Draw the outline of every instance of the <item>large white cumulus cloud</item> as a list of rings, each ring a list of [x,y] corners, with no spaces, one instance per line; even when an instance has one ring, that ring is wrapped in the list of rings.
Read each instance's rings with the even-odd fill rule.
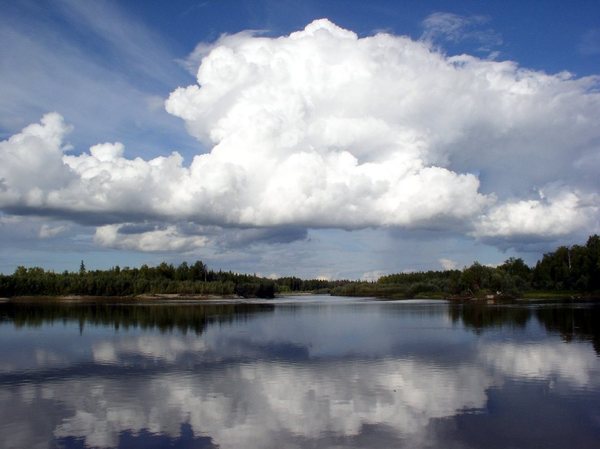
[[[429,44],[383,33],[362,38],[323,19],[309,24],[304,30],[274,39],[246,33],[224,36],[212,45],[199,47],[198,84],[175,90],[166,102],[167,111],[185,120],[189,132],[212,150],[195,156],[188,165],[178,153],[149,160],[126,157],[121,143],[93,145],[88,153],[72,156],[62,151],[67,127],[58,114],[50,114],[0,145],[0,207],[9,210],[88,216],[112,226],[98,230],[96,241],[115,246],[155,249],[157,240],[180,239],[170,247],[188,243],[174,226],[151,235],[125,238],[117,232],[120,224],[159,219],[173,226],[180,222],[237,227],[274,227],[287,226],[359,228],[371,226],[430,227],[451,226],[482,238],[563,235],[598,227],[597,193],[600,185],[588,162],[597,160],[600,138],[600,98],[598,77],[575,78],[565,73],[551,75],[519,68],[515,63],[484,60],[465,55],[450,57],[433,50]],[[552,185],[556,194],[541,201],[532,195]],[[543,224],[549,214],[554,221]]]

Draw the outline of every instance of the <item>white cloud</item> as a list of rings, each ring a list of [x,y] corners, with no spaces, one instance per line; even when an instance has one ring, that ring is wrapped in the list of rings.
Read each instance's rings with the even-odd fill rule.
[[[368,281],[376,281],[381,277],[389,273],[386,272],[382,270],[374,270],[372,271],[364,272],[361,277],[361,280]]]
[[[63,137],[70,129],[64,122],[63,118],[57,114],[47,114],[42,119],[40,124],[32,124],[23,129],[21,133],[14,135],[9,139],[0,143],[0,179],[3,187],[0,194],[2,199],[2,203],[16,203],[23,202],[43,207],[44,199],[48,191],[66,186],[73,179],[73,175],[66,170],[62,159],[63,155]],[[17,197],[21,198],[14,202]],[[30,178],[35,175],[35,179]]]
[[[41,225],[39,232],[39,237],[43,239],[56,237],[56,236],[65,232],[69,229],[69,226],[65,224],[53,226],[46,223]]]
[[[307,230],[302,228],[224,228],[217,226],[207,226],[197,225],[191,222],[181,222],[166,225],[160,222],[148,223],[125,223],[97,226],[93,239],[96,244],[107,247],[148,252],[169,251],[192,253],[196,250],[202,249],[203,254],[213,251],[217,253],[231,252],[240,247],[248,248],[253,245],[267,244],[272,245],[307,239]]]
[[[62,151],[68,128],[57,114],[52,114],[0,144],[0,208],[57,216],[66,214],[78,220],[106,224],[96,232],[96,243],[122,248],[153,250],[203,246],[203,238],[180,233],[180,223],[245,228],[303,227],[356,229],[368,227],[450,228],[482,237],[566,235],[597,221],[598,209],[593,206],[598,181],[571,161],[585,160],[595,153],[600,136],[598,78],[576,78],[564,73],[553,75],[522,69],[511,61],[498,62],[467,56],[446,57],[422,42],[383,33],[362,38],[325,20],[317,20],[303,30],[278,38],[259,37],[247,32],[224,37],[201,50],[197,84],[175,90],[165,104],[168,111],[184,120],[190,133],[212,151],[196,155],[188,166],[178,152],[152,159],[128,158],[122,143],[105,143],[91,147],[89,153],[69,156]],[[560,180],[563,195],[544,201],[523,199],[521,192],[544,188]],[[163,224],[137,235],[119,233],[120,225],[152,220]],[[480,186],[479,173],[486,182]]]
[[[182,235],[174,225],[170,225],[165,227],[132,234],[123,234],[119,232],[122,225],[106,225],[97,228],[94,237],[94,241],[100,245],[114,248],[144,251],[188,251],[203,247],[207,244],[208,239],[203,236],[190,236]]]
[[[560,192],[554,197],[535,200],[524,200],[505,203],[492,208],[476,225],[475,235],[479,237],[508,238],[540,236],[545,237],[553,237],[572,234],[579,231],[588,232],[600,229],[598,219],[600,208],[600,203],[598,195],[583,195],[578,192]]]
[[[458,268],[459,266],[457,262],[453,260],[445,258],[440,258],[438,261],[444,270],[454,270]]]

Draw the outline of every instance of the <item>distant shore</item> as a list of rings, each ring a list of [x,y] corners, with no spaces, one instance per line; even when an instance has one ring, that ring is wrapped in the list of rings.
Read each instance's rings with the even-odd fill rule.
[[[184,294],[142,294],[133,296],[98,296],[76,295],[61,295],[55,296],[49,295],[27,296],[16,296],[8,298],[0,298],[0,302],[15,301],[49,301],[72,302],[87,302],[92,301],[97,302],[118,300],[123,301],[183,300],[203,301],[218,300],[235,300],[244,299],[243,297],[235,295],[206,295]]]
[[[407,296],[388,292],[383,295],[363,291],[353,294],[334,292],[330,296],[345,297],[362,297],[385,301],[420,299],[427,300],[441,300],[458,303],[475,302],[503,303],[518,302],[590,301],[600,301],[600,295],[596,292],[550,291],[538,291],[527,291],[517,296],[491,294],[483,295],[446,295],[440,292],[427,293],[423,292],[413,296]],[[329,295],[329,293],[321,292],[299,291],[275,293],[274,298],[264,298],[231,294],[220,295],[216,294],[161,293],[146,293],[135,295],[104,295],[100,296],[88,295],[23,295],[7,297],[0,297],[0,303],[5,303],[11,301],[32,301],[88,302],[133,301],[201,301],[271,299],[285,297],[298,297],[318,295]]]

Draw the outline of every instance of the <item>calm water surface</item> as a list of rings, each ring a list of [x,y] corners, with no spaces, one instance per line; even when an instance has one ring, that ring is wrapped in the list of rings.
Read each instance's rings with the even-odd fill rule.
[[[460,306],[428,301],[379,302],[363,299],[309,297],[241,304],[176,302],[160,303],[0,303],[0,448],[14,448],[274,448],[600,448],[600,307],[587,304]]]

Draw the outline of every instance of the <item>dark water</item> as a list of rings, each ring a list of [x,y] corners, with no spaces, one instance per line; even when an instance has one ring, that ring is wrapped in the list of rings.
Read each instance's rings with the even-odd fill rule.
[[[0,304],[0,448],[14,448],[310,448],[599,448],[600,442],[600,307],[585,304],[485,306],[457,306],[439,302],[380,302],[342,298],[312,297],[243,304],[122,304],[74,303]]]

